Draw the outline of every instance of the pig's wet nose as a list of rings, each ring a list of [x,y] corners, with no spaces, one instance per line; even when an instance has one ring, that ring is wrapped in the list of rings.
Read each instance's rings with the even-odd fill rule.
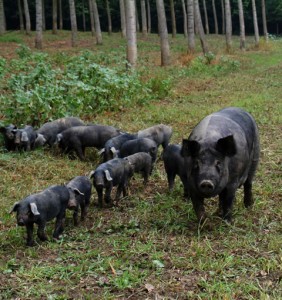
[[[24,221],[23,220],[19,220],[18,223],[19,226],[24,226]]]
[[[203,180],[200,184],[200,188],[203,192],[208,193],[209,193],[213,192],[214,188],[214,185],[211,180]]]

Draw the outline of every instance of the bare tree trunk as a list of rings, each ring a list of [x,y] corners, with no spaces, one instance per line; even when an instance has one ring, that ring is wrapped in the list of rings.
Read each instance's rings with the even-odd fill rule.
[[[214,19],[215,30],[215,34],[219,35],[218,34],[219,32],[218,29],[218,22],[216,9],[215,4],[215,0],[212,0],[213,13]]]
[[[62,30],[63,28],[63,20],[62,5],[62,0],[59,0],[59,29]]]
[[[42,30],[45,31],[46,29],[46,25],[45,10],[45,0],[42,0]]]
[[[224,0],[221,0],[221,4],[222,18],[222,34],[225,34],[225,23],[226,25],[225,16],[225,9]]]
[[[148,27],[148,33],[151,33],[151,15],[150,4],[150,0],[147,0],[147,13]]]
[[[177,31],[176,26],[175,10],[174,4],[174,0],[170,0],[170,8],[171,14],[172,30],[172,37],[175,38],[176,36]]]
[[[3,35],[4,34],[6,30],[5,21],[4,3],[3,0],[0,0],[0,35]]]
[[[209,24],[207,11],[206,4],[206,0],[203,0],[204,15],[205,19],[205,26],[206,34],[209,34]]]
[[[92,0],[93,2],[94,21],[95,25],[96,38],[96,42],[98,45],[102,45],[102,34],[100,24],[99,14],[97,5],[96,0]]]
[[[198,0],[194,0],[195,6],[195,17],[196,25],[198,29],[199,34],[202,48],[204,54],[208,53],[208,47],[204,31],[202,22],[201,17],[200,11],[199,4]]]
[[[170,50],[168,36],[167,25],[166,20],[165,9],[163,0],[156,0],[157,13],[158,17],[158,25],[160,38],[161,44],[161,64],[162,66],[166,66],[170,64]]]
[[[108,26],[108,34],[111,35],[112,33],[112,23],[111,16],[111,12],[109,4],[109,2],[110,1],[106,0],[106,8],[107,12]]]
[[[86,22],[85,13],[85,9],[84,0],[82,0],[82,15],[83,29],[84,33],[86,30]]]
[[[77,45],[77,22],[76,15],[75,4],[74,0],[69,0],[70,13],[71,25],[71,37],[72,47],[76,47]]]
[[[263,32],[265,41],[268,42],[268,37],[267,22],[266,15],[265,0],[262,0],[261,4],[262,6],[262,12],[263,28]]]
[[[194,16],[194,5],[193,0],[187,0],[187,8],[188,26],[188,53],[194,53],[195,51],[195,28],[194,23],[195,25]]]
[[[125,8],[126,10],[126,26],[127,46],[127,55],[128,67],[133,68],[137,67],[136,66],[137,60],[137,46],[136,25],[136,11],[135,0],[125,0],[126,2]]]
[[[136,0],[135,0],[135,4],[136,18],[136,28],[137,32],[140,32],[140,28],[139,17],[137,4]]]
[[[146,7],[145,0],[141,0],[141,11],[142,27],[142,35],[145,39],[147,36],[147,22]]]
[[[42,49],[42,0],[36,0],[36,31],[35,44],[35,48],[38,49]]]
[[[20,25],[20,32],[23,33],[24,31],[24,25],[23,12],[22,7],[21,0],[17,0],[19,13]]]
[[[230,51],[232,47],[232,26],[231,13],[230,0],[225,0],[225,7],[226,25],[226,48],[227,52],[231,52]]]
[[[57,34],[57,13],[58,9],[57,4],[57,0],[53,0],[52,5],[53,3],[52,10],[52,32],[53,34]]]
[[[255,46],[258,47],[259,47],[259,36],[258,23],[257,18],[256,5],[255,0],[252,0],[252,4],[253,20],[254,27],[255,41]]]
[[[240,27],[240,48],[241,50],[245,50],[245,31],[244,14],[242,0],[238,0],[239,19]]]
[[[125,7],[124,0],[119,0],[120,7],[120,11],[121,25],[121,31],[122,37],[126,37],[126,24],[125,11]]]
[[[26,26],[26,34],[29,35],[31,34],[31,29],[30,16],[29,12],[28,1],[26,0],[24,0],[24,10],[25,14]]]
[[[181,0],[182,4],[183,18],[183,23],[184,37],[187,38],[188,36],[187,20],[187,15],[185,3],[185,0]]]
[[[90,19],[91,33],[93,37],[95,36],[95,32],[94,17],[93,4],[92,0],[88,0],[89,2]]]

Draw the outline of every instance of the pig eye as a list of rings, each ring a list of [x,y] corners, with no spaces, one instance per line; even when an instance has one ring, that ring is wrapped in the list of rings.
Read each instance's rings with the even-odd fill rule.
[[[221,170],[221,162],[219,161],[217,161],[215,166],[217,171],[220,172]]]

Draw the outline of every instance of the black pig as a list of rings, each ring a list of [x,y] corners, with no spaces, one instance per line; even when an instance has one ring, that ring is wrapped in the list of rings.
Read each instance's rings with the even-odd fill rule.
[[[155,161],[156,161],[158,149],[157,144],[152,140],[148,138],[140,138],[136,139],[130,140],[126,142],[121,146],[119,156],[123,158],[124,157],[140,152],[145,152],[151,155],[153,165]]]
[[[65,212],[68,205],[69,197],[69,193],[68,189],[64,186],[54,185],[42,191],[42,192],[30,195],[19,202],[15,203],[11,211],[17,213],[17,224],[20,226],[26,226],[27,234],[27,246],[34,246],[33,233],[33,226],[35,222],[38,226],[37,234],[40,240],[44,241],[48,240],[45,230],[46,223],[52,219],[56,218],[55,229],[53,233],[53,238],[58,239],[60,234],[63,232],[63,228],[65,216]]]
[[[106,142],[111,138],[120,134],[120,131],[114,127],[110,126],[102,125],[88,125],[86,126],[78,126],[70,128],[64,131],[57,135],[57,142],[59,146],[63,151],[65,153],[69,153],[75,151],[77,155],[81,160],[85,160],[85,147],[95,147],[99,149],[103,148]]]
[[[240,108],[231,107],[219,111],[204,118],[192,131],[188,139],[183,140],[182,154],[185,160],[189,189],[193,206],[199,221],[205,220],[204,198],[214,197],[219,194],[219,211],[221,216],[228,221],[232,221],[232,208],[235,197],[236,190],[242,185],[244,186],[244,204],[246,208],[253,204],[252,187],[252,183],[258,163],[260,150],[258,130],[255,121],[251,115]]]
[[[76,117],[64,117],[66,118],[61,118],[44,124],[36,131],[37,133],[36,144],[35,142],[36,147],[38,146],[42,146],[46,144],[50,146],[51,146],[55,143],[57,135],[58,134],[63,131],[69,128],[76,126],[80,126],[84,125],[84,122],[80,119]]]
[[[81,220],[82,222],[85,218],[87,214],[88,209],[90,202],[92,184],[90,180],[87,176],[77,176],[67,183],[66,186],[68,189],[70,194],[70,198],[68,204],[68,209],[74,210],[73,216],[74,224],[76,227],[78,224],[78,212],[80,206],[81,212]]]
[[[18,127],[12,124],[10,124],[6,126],[0,128],[0,132],[3,134],[4,140],[4,144],[5,148],[9,151],[13,151],[16,149],[15,140],[15,134],[14,130],[18,129],[16,128]]]
[[[37,135],[32,126],[28,125],[27,124],[24,128],[20,129],[14,129],[13,132],[15,135],[15,141],[16,149],[20,151],[20,150],[27,151],[33,150],[35,146],[35,142],[36,138]]]
[[[173,188],[176,175],[178,175],[180,178],[183,184],[184,188],[184,197],[189,197],[189,193],[186,170],[184,163],[184,159],[181,154],[181,145],[171,144],[166,147],[166,148],[163,153],[163,157],[164,165],[167,176],[167,177],[169,189],[171,192]]]
[[[98,203],[100,207],[104,207],[103,195],[103,191],[105,188],[105,193],[104,200],[107,205],[112,206],[111,192],[113,187],[117,185],[117,190],[115,199],[117,202],[120,198],[122,191],[124,198],[127,194],[127,190],[128,182],[133,173],[129,162],[121,158],[115,158],[99,165],[95,171],[90,172],[90,178],[93,178],[93,184],[96,189],[98,196]]]
[[[144,179],[144,185],[146,185],[148,181],[149,175],[151,175],[153,167],[152,161],[152,157],[147,153],[143,152],[139,152],[134,154],[133,154],[126,157],[124,159],[128,161],[131,166],[133,173],[141,173]]]

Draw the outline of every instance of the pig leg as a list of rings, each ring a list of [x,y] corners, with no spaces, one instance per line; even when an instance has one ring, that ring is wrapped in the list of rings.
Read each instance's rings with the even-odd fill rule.
[[[246,208],[252,206],[254,201],[253,199],[252,190],[252,183],[248,178],[244,184],[244,204]]]
[[[53,237],[56,239],[58,239],[60,234],[63,232],[64,228],[64,224],[65,212],[64,213],[57,216],[55,225],[55,229],[53,233]]]
[[[40,222],[38,225],[38,229],[37,234],[38,238],[42,241],[47,241],[48,239],[46,234],[45,231],[46,222]]]
[[[76,145],[74,151],[75,149],[75,151],[77,155],[81,161],[85,160],[84,150],[81,145]]]
[[[74,226],[78,226],[78,209],[77,207],[74,211],[73,216],[73,218]]]
[[[204,198],[196,196],[195,194],[191,194],[191,198],[194,210],[196,214],[198,220],[201,224],[206,218],[206,215],[204,205]]]
[[[110,185],[106,187],[105,196],[105,203],[110,206],[112,206],[113,205],[111,197],[112,185],[111,183]]]
[[[176,174],[171,172],[170,171],[167,175],[168,184],[169,188],[169,191],[172,191],[173,190],[175,178]]]
[[[228,222],[232,223],[232,212],[233,204],[235,197],[235,189],[231,189],[225,188],[219,195],[219,199],[220,211],[222,208],[222,215],[221,217]]]
[[[29,246],[34,246],[33,235],[33,224],[30,224],[26,225],[27,236],[26,245]]]
[[[96,187],[96,189],[98,196],[98,205],[99,207],[103,207],[103,188],[101,187]]]
[[[80,206],[81,212],[81,221],[84,221],[85,218],[87,213],[87,208],[84,202],[85,201],[81,202]]]
[[[184,198],[190,199],[188,198],[190,198],[190,194],[189,189],[187,178],[186,176],[180,176],[180,178],[183,184],[184,188]]]

